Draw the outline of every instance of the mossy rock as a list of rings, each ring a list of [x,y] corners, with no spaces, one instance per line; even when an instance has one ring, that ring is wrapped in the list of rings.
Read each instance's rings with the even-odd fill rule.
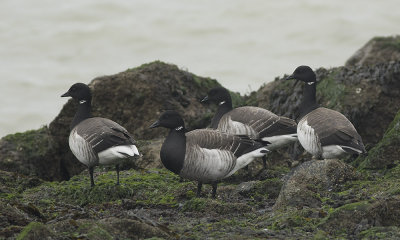
[[[245,204],[237,203],[228,203],[218,200],[200,198],[196,198],[189,199],[191,200],[185,202],[182,207],[182,211],[189,212],[201,212],[206,213],[207,211],[210,215],[217,214],[221,214],[223,215],[235,213],[243,213],[252,211],[252,207]]]
[[[27,225],[17,237],[16,239],[19,240],[26,240],[45,239],[56,239],[56,234],[44,224],[42,223],[36,222],[32,222]]]
[[[0,140],[0,170],[16,172],[26,175],[43,175],[48,167],[48,162],[43,163],[43,159],[51,147],[51,138],[47,127],[43,127],[37,130],[31,130],[24,132],[7,135]]]
[[[399,197],[394,197],[394,198],[371,200],[365,200],[344,205],[334,210],[323,220],[319,226],[333,236],[343,234],[347,234],[348,236],[355,235],[364,235],[366,230],[375,227],[385,227],[396,226],[400,223],[399,218],[400,214],[399,207],[400,206]]]
[[[39,186],[28,190],[24,192],[24,198],[34,203],[47,205],[58,201],[70,204],[84,206],[90,204],[96,204],[110,202],[128,198],[134,199],[137,205],[148,206],[162,206],[171,207],[176,206],[178,198],[186,193],[178,191],[194,184],[190,182],[179,182],[178,176],[166,170],[153,169],[145,172],[135,171],[133,170],[120,172],[120,185],[115,185],[116,179],[116,172],[106,172],[100,173],[95,170],[95,186],[90,188],[90,181],[87,172],[75,176],[68,181],[56,182],[45,182]],[[49,198],[49,202],[43,201]]]
[[[379,63],[387,63],[385,62],[400,60],[400,36],[396,36],[380,37],[374,37],[369,41],[350,58],[346,62],[345,66],[350,67],[354,67],[366,65],[373,65]]]
[[[348,181],[354,180],[358,177],[353,167],[337,159],[320,160],[315,160],[306,162],[293,169],[291,173],[287,175],[274,207],[275,210],[288,207],[298,207],[300,208],[305,206],[313,208],[321,207],[323,203],[323,197],[329,194],[335,187]]]
[[[362,231],[359,235],[360,239],[400,239],[400,228],[396,226],[392,226],[388,227],[373,227]]]
[[[385,133],[381,141],[376,145],[368,152],[368,156],[360,156],[356,161],[359,169],[380,169],[391,168],[394,166],[399,164],[400,158],[400,148],[399,150],[400,142],[400,111],[399,111]]]

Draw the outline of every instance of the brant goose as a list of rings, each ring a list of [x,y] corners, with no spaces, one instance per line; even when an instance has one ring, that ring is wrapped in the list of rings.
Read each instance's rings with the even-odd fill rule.
[[[295,121],[291,119],[277,115],[263,108],[248,106],[240,107],[233,109],[231,96],[228,91],[228,90],[222,87],[216,87],[209,90],[208,95],[200,102],[210,102],[218,105],[218,109],[211,122],[211,128],[232,134],[239,135],[246,135],[253,139],[260,141],[266,141],[271,143],[267,147],[268,150],[274,150],[297,140],[297,126]],[[263,156],[263,163],[265,169],[266,167],[266,158]]]
[[[366,151],[361,138],[352,124],[344,115],[339,112],[319,106],[316,101],[316,75],[310,67],[306,66],[298,66],[292,75],[285,79],[294,79],[302,81],[306,83],[303,92],[303,98],[299,108],[299,120],[297,128],[298,138],[302,146],[310,153],[318,159],[323,159],[338,158],[348,154],[359,154],[366,153]]]
[[[70,126],[69,145],[72,152],[79,161],[87,166],[89,171],[92,188],[94,186],[93,171],[95,165],[102,165],[115,164],[117,173],[117,186],[119,183],[119,165],[120,159],[132,157],[139,154],[137,147],[135,145],[135,141],[130,133],[124,128],[115,122],[111,120],[103,118],[91,116],[91,94],[90,89],[86,84],[80,83],[76,83],[64,94],[60,97],[71,97],[79,102],[78,108]]]
[[[160,153],[160,157],[163,164],[167,169],[187,179],[198,181],[197,196],[200,196],[202,183],[211,183],[213,188],[212,197],[215,198],[217,186],[217,181],[230,176],[238,170],[251,162],[254,158],[266,155],[268,151],[262,144],[251,139],[246,136],[238,136],[232,135],[211,129],[200,129],[186,132],[184,122],[180,115],[175,111],[168,110],[162,113],[158,120],[151,125],[150,128],[163,127],[170,129],[169,133],[162,146]]]

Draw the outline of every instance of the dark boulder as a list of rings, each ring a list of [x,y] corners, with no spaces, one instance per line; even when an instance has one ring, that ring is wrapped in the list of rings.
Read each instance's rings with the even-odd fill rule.
[[[356,202],[348,204],[336,209],[326,217],[319,227],[334,236],[344,232],[349,236],[358,235],[360,239],[364,239],[363,235],[368,235],[368,232],[373,233],[372,229],[379,229],[384,239],[389,236],[394,237],[393,239],[398,239],[399,235],[397,230],[393,231],[390,227],[399,226],[400,222],[400,199],[398,195],[394,197],[365,201]],[[372,237],[367,239],[376,239],[375,233]],[[394,236],[392,234],[396,232],[398,233]]]
[[[400,36],[393,36],[391,37],[375,37],[369,41],[360,49],[353,54],[346,62],[345,66],[348,67],[371,66],[380,63],[386,63],[390,61],[395,61],[400,59]]]
[[[282,187],[279,195],[274,206],[274,209],[284,208],[288,206],[301,208],[305,206],[313,208],[321,207],[321,196],[328,192],[333,190],[337,185],[345,183],[347,181],[356,179],[357,177],[353,167],[339,160],[333,159],[329,160],[314,160],[306,162],[293,169],[292,172],[285,177],[286,179]]]
[[[393,121],[388,128],[384,136],[381,141],[377,144],[368,152],[368,156],[360,156],[356,161],[361,169],[381,169],[394,167],[394,166],[399,164],[400,160],[400,110]]]

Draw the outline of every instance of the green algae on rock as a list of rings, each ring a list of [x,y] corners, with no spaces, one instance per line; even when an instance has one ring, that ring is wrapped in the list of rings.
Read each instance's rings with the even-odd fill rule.
[[[334,189],[336,185],[345,183],[347,181],[356,179],[357,177],[352,166],[335,159],[330,159],[328,160],[323,160],[319,161],[315,160],[306,162],[293,169],[291,173],[285,178],[287,178],[282,188],[274,206],[275,209],[283,208],[288,206],[299,207],[307,206],[313,208],[321,207],[322,201],[321,197]]]
[[[51,170],[48,168],[52,165],[49,158],[47,162],[42,160],[47,157],[48,152],[52,148],[51,143],[51,138],[47,127],[43,127],[37,130],[31,130],[24,132],[7,135],[0,140],[0,166],[1,170],[20,173],[28,176],[30,175],[41,176],[45,179],[52,179],[52,176],[46,176],[49,171],[49,175],[54,172],[57,172],[57,169]]]
[[[368,156],[360,156],[356,161],[359,165],[359,169],[383,169],[392,167],[400,163],[400,152],[399,148],[400,144],[400,110],[395,118],[389,126],[383,137],[381,141],[377,144],[368,152]]]
[[[400,35],[395,36],[387,37],[374,37],[348,59],[345,64],[346,67],[355,67],[365,65],[373,65],[379,63],[385,63],[390,61],[399,60],[400,58]]]

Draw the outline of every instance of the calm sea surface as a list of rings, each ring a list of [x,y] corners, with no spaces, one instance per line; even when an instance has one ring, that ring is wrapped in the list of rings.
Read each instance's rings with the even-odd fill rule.
[[[19,131],[38,128],[49,123],[58,113],[66,100],[59,97],[75,82],[88,82],[97,76],[117,73],[150,61],[159,60],[174,64],[198,75],[215,78],[231,90],[247,93],[283,74],[292,72],[296,66],[306,64],[314,68],[340,66],[358,49],[374,36],[386,36],[400,33],[400,18],[398,0],[378,1],[354,0],[321,1],[317,0],[270,1],[260,0],[205,0],[201,1],[155,0],[80,0],[64,1],[42,0],[1,0],[0,5],[0,136]]]

